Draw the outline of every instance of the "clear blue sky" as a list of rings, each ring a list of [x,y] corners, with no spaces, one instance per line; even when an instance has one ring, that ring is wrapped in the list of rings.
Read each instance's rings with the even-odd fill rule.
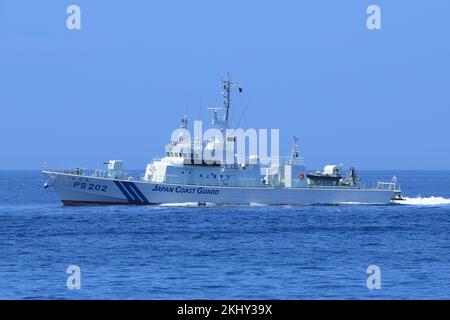
[[[236,119],[250,101],[242,127],[280,128],[283,154],[288,152],[293,134],[301,136],[301,152],[310,168],[315,169],[327,163],[342,163],[365,169],[450,169],[450,102],[450,0],[395,1],[275,0],[266,1],[216,0],[113,1],[61,0],[0,0],[0,169],[39,169],[44,162],[54,165],[79,165],[96,168],[106,159],[123,159],[127,168],[144,169],[148,161],[161,155],[172,130],[188,107],[190,118],[210,119],[206,108],[220,103],[220,76],[229,72],[246,89],[235,110]],[[66,30],[66,7],[71,4],[80,5],[82,12],[82,30]],[[379,4],[382,14],[382,30],[369,31],[366,27],[366,8],[371,4]]]

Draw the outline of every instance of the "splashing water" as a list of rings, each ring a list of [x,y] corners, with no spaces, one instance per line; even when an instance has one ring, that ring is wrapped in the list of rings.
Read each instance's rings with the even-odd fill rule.
[[[249,206],[254,207],[269,206],[266,204],[258,203],[254,202],[256,203],[250,203]]]
[[[197,202],[184,202],[182,203],[163,203],[159,205],[162,207],[191,207],[208,206],[214,206],[214,204],[210,203],[200,204]]]
[[[450,205],[450,199],[445,198],[441,197],[437,197],[431,196],[433,197],[417,197],[413,198],[405,197],[404,200],[397,201],[394,201],[395,203],[408,205],[427,206],[446,205]]]

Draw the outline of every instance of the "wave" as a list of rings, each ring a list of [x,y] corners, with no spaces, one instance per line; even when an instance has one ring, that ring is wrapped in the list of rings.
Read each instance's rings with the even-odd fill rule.
[[[339,205],[369,205],[378,204],[376,203],[360,202],[338,202]]]
[[[393,201],[394,203],[401,204],[409,205],[426,206],[446,205],[450,205],[450,199],[441,197],[436,197],[433,196],[429,197],[416,197],[414,198],[404,197],[404,200],[397,200]]]

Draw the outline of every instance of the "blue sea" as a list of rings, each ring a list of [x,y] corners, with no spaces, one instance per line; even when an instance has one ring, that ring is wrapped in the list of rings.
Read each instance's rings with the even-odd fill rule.
[[[402,204],[378,205],[292,206],[210,206],[202,207],[165,205],[157,206],[119,206],[63,207],[52,189],[43,189],[44,179],[39,171],[0,171],[0,299],[431,299],[450,299],[450,171],[361,171],[367,183],[390,179],[395,173],[407,199]],[[381,289],[367,289],[367,268],[370,264],[380,267]],[[68,290],[66,269],[70,265],[79,266],[81,289]]]

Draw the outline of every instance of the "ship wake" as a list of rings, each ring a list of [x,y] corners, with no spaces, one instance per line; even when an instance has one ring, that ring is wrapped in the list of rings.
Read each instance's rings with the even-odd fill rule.
[[[183,202],[181,203],[164,203],[160,204],[160,207],[191,207],[208,206],[215,206],[215,204],[211,203],[207,203],[189,202]]]
[[[394,203],[407,205],[424,206],[435,206],[450,205],[450,199],[442,197],[438,197],[433,196],[429,197],[413,197],[415,198],[406,197],[402,198],[405,200],[397,200],[393,201]]]

